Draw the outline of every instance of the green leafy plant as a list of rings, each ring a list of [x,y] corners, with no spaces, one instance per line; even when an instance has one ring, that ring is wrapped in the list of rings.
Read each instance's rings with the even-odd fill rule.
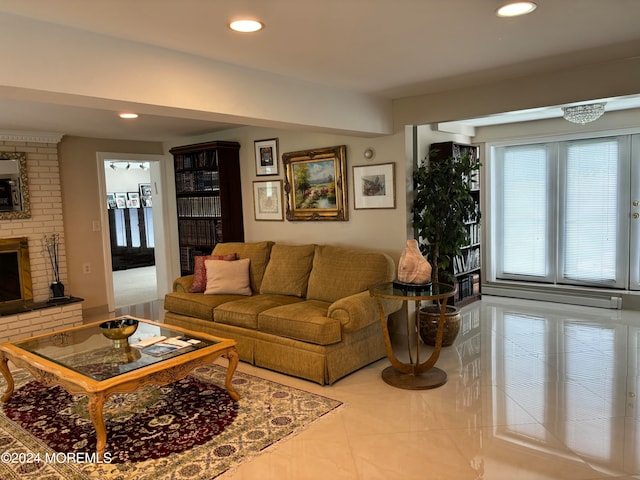
[[[432,281],[437,282],[452,283],[453,279],[451,266],[455,256],[461,254],[461,247],[468,245],[468,234],[467,223],[479,220],[480,216],[475,200],[471,192],[470,180],[481,166],[476,156],[470,154],[469,150],[462,150],[459,156],[440,157],[438,150],[432,150],[429,156],[415,171],[413,177],[414,191],[413,212],[413,226],[416,232],[421,251],[432,264]]]

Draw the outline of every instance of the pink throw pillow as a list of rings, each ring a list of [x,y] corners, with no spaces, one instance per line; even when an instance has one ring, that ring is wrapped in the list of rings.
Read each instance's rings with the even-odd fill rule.
[[[207,278],[205,264],[205,260],[218,260],[233,261],[237,260],[237,256],[236,252],[231,254],[223,255],[199,256],[194,256],[194,275],[193,282],[189,290],[190,293],[201,293],[205,291],[206,287]]]
[[[207,280],[205,295],[219,294],[252,295],[249,272],[250,262],[250,258],[246,258],[235,261],[205,260]]]

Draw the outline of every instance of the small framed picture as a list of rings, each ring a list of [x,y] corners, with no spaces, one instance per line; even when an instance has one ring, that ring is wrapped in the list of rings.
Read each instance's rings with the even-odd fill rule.
[[[140,208],[140,196],[139,192],[128,192],[127,207],[130,208]]]
[[[152,207],[152,195],[151,186],[148,182],[143,184],[139,184],[140,198],[140,202],[142,207],[149,208],[147,207]]]
[[[388,163],[375,165],[357,166],[353,166],[354,206],[355,209],[389,209],[395,208],[395,163]]]
[[[114,193],[107,193],[107,208],[110,209],[115,209],[117,208],[116,199]]]
[[[278,175],[278,138],[259,140],[254,142],[255,148],[256,174],[258,176],[273,175]]]
[[[114,193],[115,197],[116,205],[117,208],[122,209],[127,208],[127,194],[125,193]]]
[[[253,181],[254,203],[254,210],[255,220],[262,220],[283,221],[284,219],[282,204],[282,180],[276,181]]]

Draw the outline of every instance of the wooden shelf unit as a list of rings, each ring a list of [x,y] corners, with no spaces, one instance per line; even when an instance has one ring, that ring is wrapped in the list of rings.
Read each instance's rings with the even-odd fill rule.
[[[216,244],[221,242],[244,241],[239,154],[240,145],[236,142],[213,141],[204,143],[175,147],[169,150],[174,158],[174,163],[181,273],[185,275],[193,273],[193,258],[198,255],[209,255]]]

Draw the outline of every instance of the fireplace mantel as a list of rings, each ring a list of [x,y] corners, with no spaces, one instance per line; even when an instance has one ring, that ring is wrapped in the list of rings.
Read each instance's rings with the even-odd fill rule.
[[[42,302],[34,302],[30,301],[22,302],[11,302],[4,305],[0,305],[0,317],[2,317],[21,314],[49,308],[65,306],[84,301],[84,299],[76,297],[68,297],[70,298],[54,299]]]

